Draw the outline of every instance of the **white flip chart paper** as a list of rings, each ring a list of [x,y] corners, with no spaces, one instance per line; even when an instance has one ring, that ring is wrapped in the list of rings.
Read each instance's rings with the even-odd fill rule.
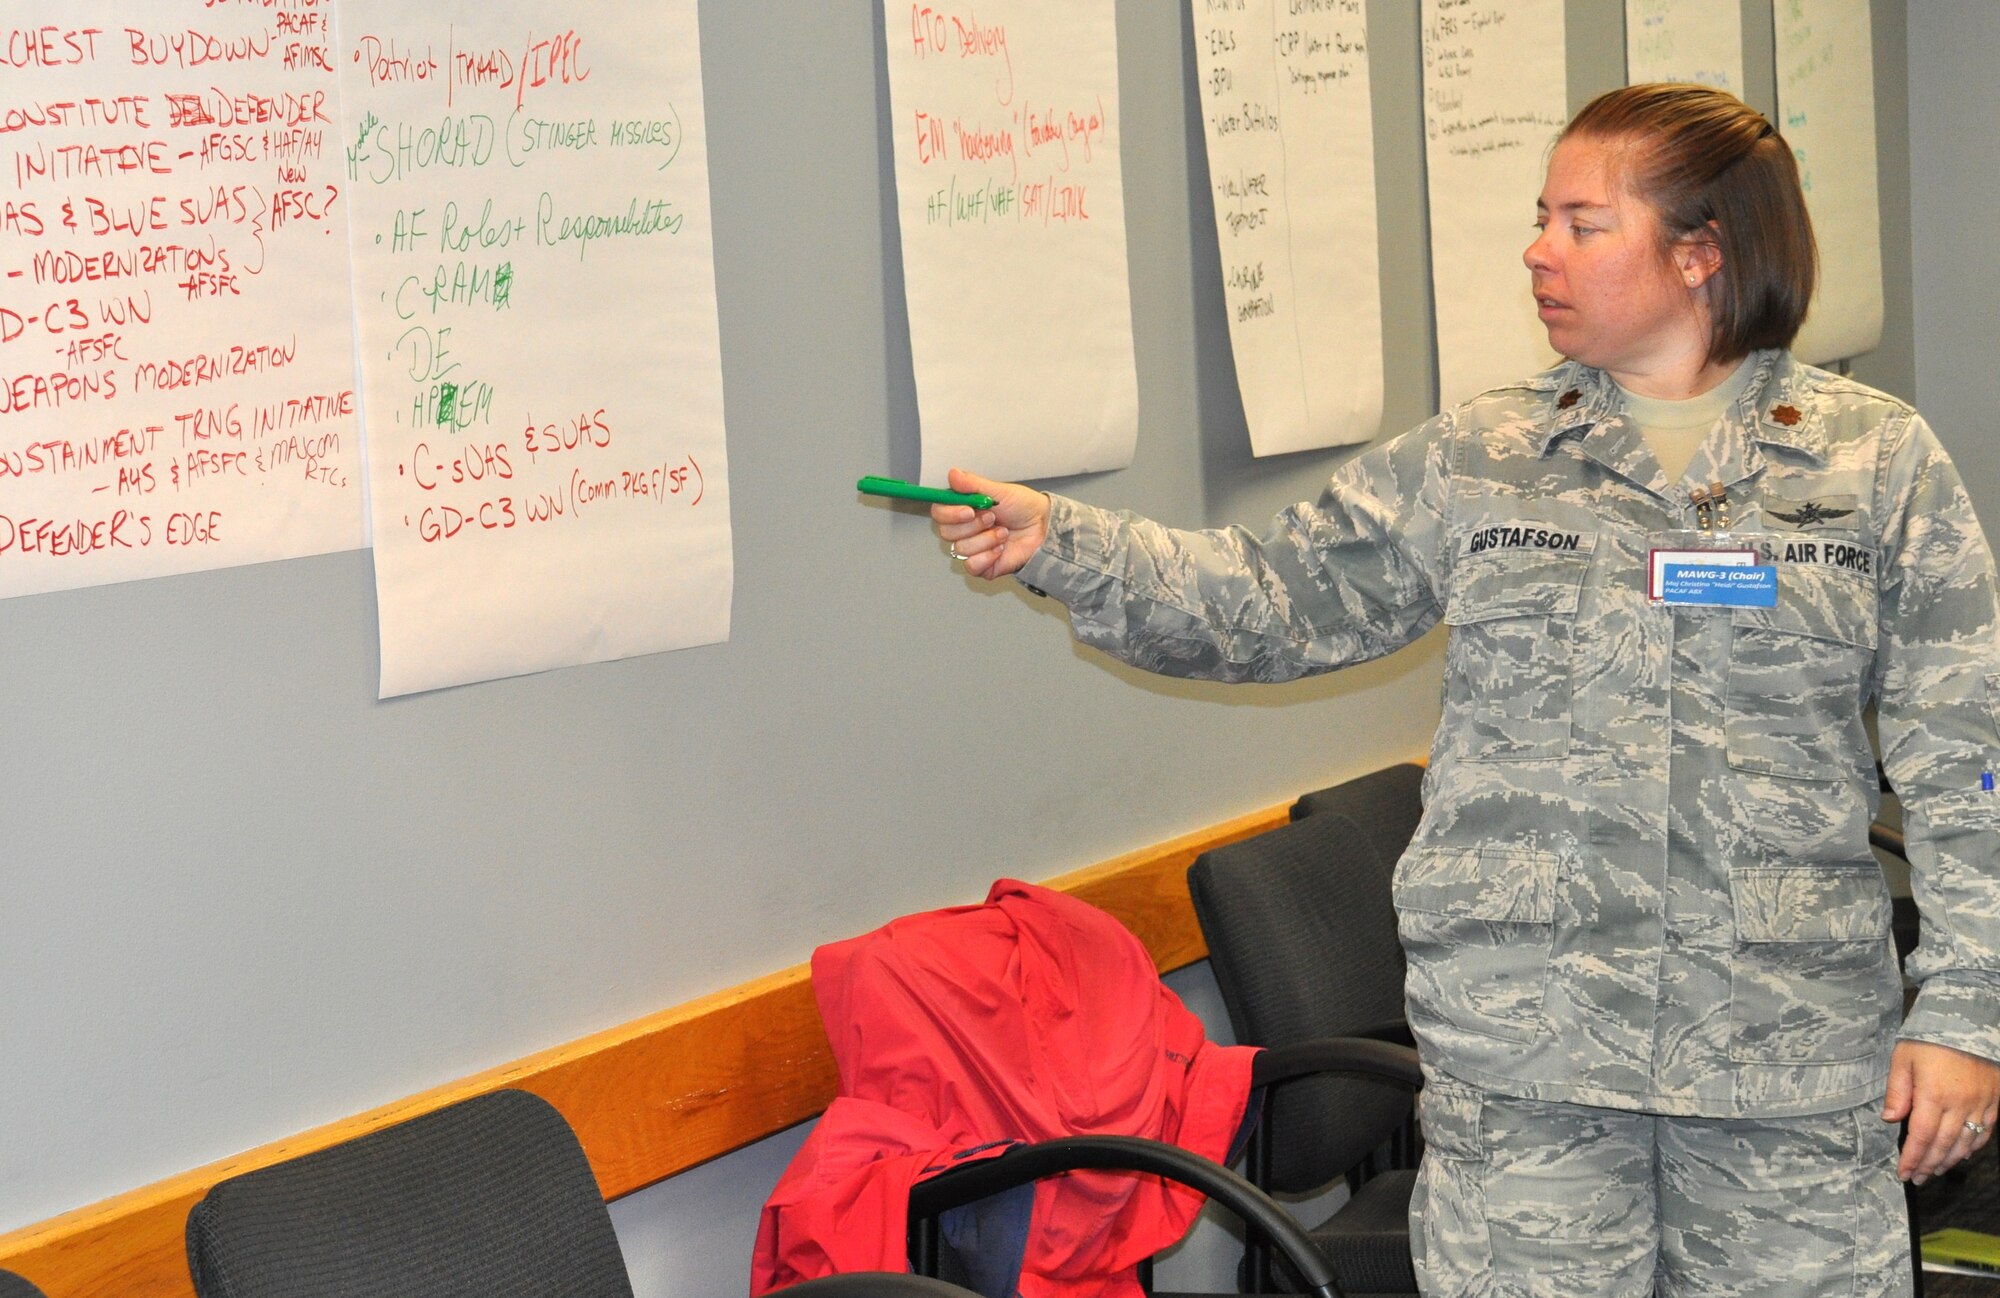
[[[1819,250],[1819,285],[1794,351],[1804,360],[1816,364],[1869,352],[1881,342],[1884,316],[1872,40],[1868,0],[1776,0],[1774,7],[1779,127],[1797,156]]]
[[[1549,146],[1566,121],[1564,0],[1486,0],[1424,0],[1422,11],[1426,148],[1441,406],[1449,407],[1491,386],[1539,371],[1555,361],[1534,306],[1521,254],[1533,237],[1533,217]]]
[[[1036,478],[1129,465],[1137,437],[1137,401],[1120,166],[1116,34],[1112,0],[982,0],[978,3],[883,1],[903,267],[921,430],[921,480],[938,486],[953,465],[1004,478]]]
[[[1739,96],[1743,95],[1743,46],[1740,0],[1625,0],[1627,83],[1679,82],[1706,85]]]
[[[1378,431],[1383,403],[1381,312],[1367,26],[1361,0],[1304,7],[1281,0],[1191,0],[1208,164],[1232,348],[1253,451],[1257,456],[1366,441]]]
[[[414,9],[396,0],[342,0],[339,29],[382,659],[383,696],[727,639],[733,564],[695,0],[620,7],[451,0]]]
[[[0,219],[0,595],[18,595],[348,549],[362,544],[362,511],[345,226],[348,208],[327,8],[81,1],[58,5],[0,2],[6,101],[0,141],[7,181]]]

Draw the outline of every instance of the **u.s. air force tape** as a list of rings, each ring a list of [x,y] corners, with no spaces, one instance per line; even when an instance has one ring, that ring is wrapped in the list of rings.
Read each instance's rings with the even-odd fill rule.
[[[1766,562],[1830,567],[1847,571],[1863,576],[1874,576],[1876,553],[1871,547],[1850,542],[1827,539],[1797,539],[1789,535],[1782,538],[1773,536],[1761,542]]]

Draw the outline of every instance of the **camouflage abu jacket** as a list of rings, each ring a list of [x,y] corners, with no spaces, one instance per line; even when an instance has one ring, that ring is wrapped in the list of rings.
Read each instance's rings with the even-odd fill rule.
[[[1902,798],[1923,936],[1908,968],[1923,988],[1900,1034],[2000,1059],[2000,796],[1980,786],[2000,758],[2000,661],[1993,562],[1955,469],[1923,420],[1898,400],[1768,351],[1745,394],[1706,439],[1681,485],[1667,482],[1607,375],[1573,363],[1483,395],[1343,465],[1319,503],[1286,510],[1262,540],[1239,528],[1187,533],[1054,497],[1049,538],[1019,576],[1067,604],[1078,639],[1141,667],[1181,676],[1272,682],[1388,654],[1442,619],[1448,625],[1442,722],[1433,742],[1423,820],[1395,875],[1411,1020],[1428,1064],[1483,1086],[1521,1096],[1682,1114],[1779,1116],[1856,1105],[1881,1095],[1903,1005],[1884,879],[1866,844],[1879,793],[1862,709],[1875,699],[1886,770]],[[1698,525],[1688,484],[1722,482],[1735,538],[1778,571],[1775,607],[1673,608],[1648,599],[1648,552],[1664,532]]]

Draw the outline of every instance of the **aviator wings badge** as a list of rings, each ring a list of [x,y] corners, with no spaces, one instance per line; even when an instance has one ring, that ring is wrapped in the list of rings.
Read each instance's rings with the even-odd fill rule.
[[[1766,515],[1800,529],[1810,528],[1849,517],[1856,512],[1849,497],[1848,501],[1825,500],[1807,500],[1792,506],[1789,510],[1778,508],[1766,508]],[[1837,507],[1844,502],[1850,507]]]

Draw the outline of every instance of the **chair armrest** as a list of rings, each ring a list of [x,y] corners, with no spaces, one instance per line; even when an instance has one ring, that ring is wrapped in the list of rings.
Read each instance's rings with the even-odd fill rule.
[[[912,1221],[938,1216],[948,1210],[1056,1174],[1073,1170],[1123,1171],[1159,1176],[1197,1189],[1241,1218],[1251,1229],[1263,1233],[1292,1264],[1314,1298],[1342,1298],[1342,1292],[1326,1258],[1286,1210],[1242,1176],[1199,1155],[1169,1144],[1129,1136],[1073,1136],[1014,1147],[1001,1155],[957,1168],[912,1186],[908,1208]]]
[[[1908,854],[1903,833],[1880,822],[1873,822],[1869,829],[1869,840],[1872,846],[1880,848],[1904,860],[1908,861]]]
[[[1406,1045],[1361,1037],[1335,1037],[1268,1048],[1259,1053],[1252,1067],[1252,1086],[1259,1087],[1322,1073],[1346,1073],[1397,1083],[1417,1090],[1423,1083],[1416,1050]]]
[[[1374,1024],[1343,1035],[1391,1042],[1414,1048],[1415,1042],[1413,1031],[1405,1018],[1399,1017]]]
[[[1415,1049],[1398,1041],[1371,1039],[1375,1035],[1408,1038],[1408,1025],[1400,1020],[1363,1030],[1370,1035],[1333,1037],[1262,1049],[1252,1065],[1252,1086],[1259,1089],[1301,1078],[1331,1073],[1354,1075],[1372,1081],[1385,1082],[1417,1090],[1422,1086],[1422,1074]],[[1261,1112],[1250,1146],[1245,1170],[1253,1186],[1266,1182],[1272,1156],[1272,1125]],[[1246,1241],[1245,1261],[1249,1277],[1249,1291],[1259,1293],[1274,1291],[1268,1255],[1253,1241]]]

